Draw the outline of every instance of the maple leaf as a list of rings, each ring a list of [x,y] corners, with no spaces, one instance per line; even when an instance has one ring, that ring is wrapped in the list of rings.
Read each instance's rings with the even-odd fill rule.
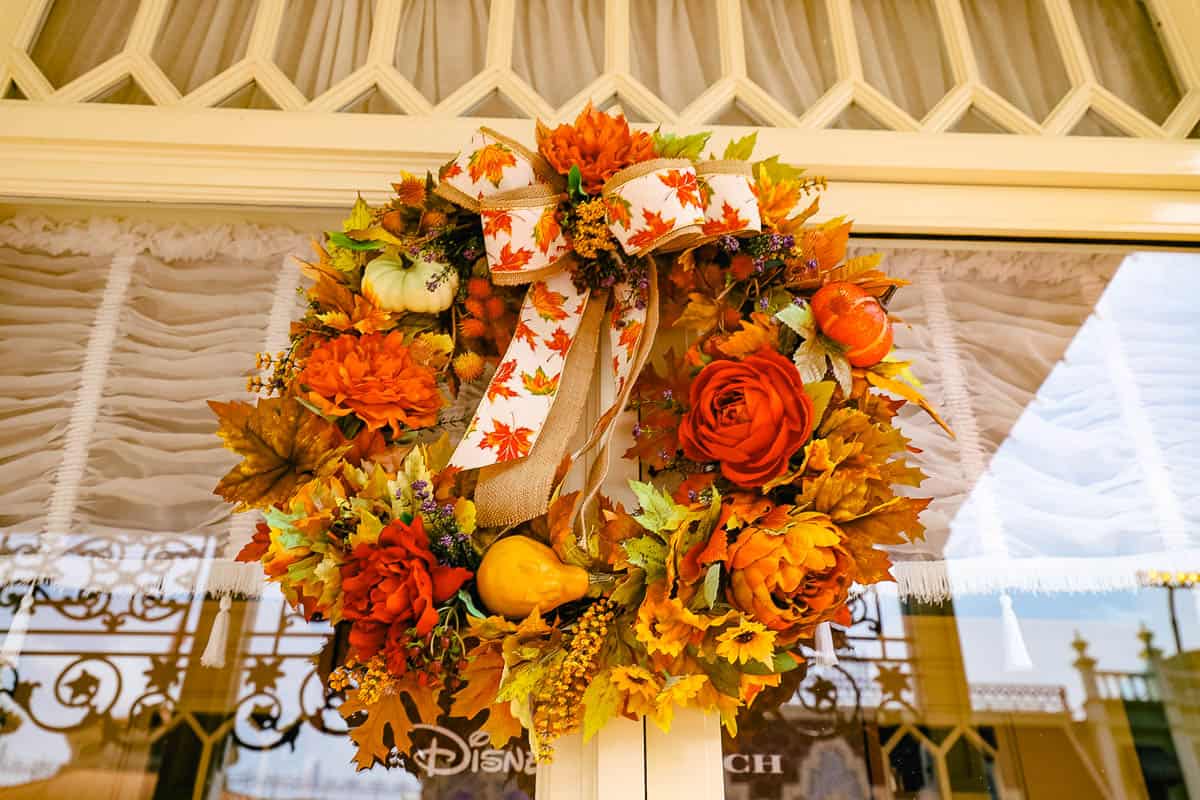
[[[516,158],[510,149],[501,143],[493,143],[487,145],[471,154],[468,165],[468,172],[472,182],[479,182],[481,178],[485,178],[498,188],[501,181],[505,167],[516,166]]]
[[[625,348],[627,358],[632,359],[637,348],[644,326],[642,322],[634,320],[627,323],[622,330],[618,342],[618,346]]]
[[[521,376],[524,387],[531,394],[536,396],[545,395],[552,395],[557,391],[560,375],[556,374],[552,377],[548,377],[543,368],[539,366],[534,374],[522,372]]]
[[[705,333],[715,327],[720,315],[720,306],[708,296],[699,292],[692,292],[688,294],[689,301],[683,312],[674,323],[676,327],[681,327],[701,333]]]
[[[550,247],[561,234],[561,227],[558,220],[557,209],[551,206],[544,209],[533,229],[534,240],[540,250],[544,254],[548,253]]]
[[[485,641],[473,648],[468,655],[466,668],[460,672],[459,677],[463,684],[462,688],[455,694],[450,711],[451,716],[469,720],[490,707],[495,703],[505,665],[503,656],[496,642]]]
[[[740,320],[741,330],[720,338],[714,342],[714,346],[722,353],[732,358],[742,358],[757,352],[765,347],[774,348],[778,340],[778,327],[770,317],[755,312],[750,320]]]
[[[549,339],[544,340],[544,345],[550,350],[557,353],[564,359],[566,358],[572,345],[573,340],[562,327],[556,327],[552,335]]]
[[[512,221],[511,214],[506,210],[497,210],[485,209],[480,212],[483,220],[483,231],[485,236],[489,237],[493,237],[502,232],[511,236],[512,231],[511,226]]]
[[[837,217],[815,228],[806,230],[800,242],[804,260],[817,260],[820,270],[824,271],[833,269],[844,258],[852,223],[844,221],[844,217]]]
[[[412,745],[410,734],[412,727],[400,693],[382,693],[376,702],[368,704],[360,700],[358,689],[351,689],[338,709],[340,714],[347,719],[360,712],[366,712],[366,717],[356,725],[349,728],[348,734],[357,747],[354,759],[358,771],[369,769],[376,763],[386,764],[393,745],[401,752],[408,752]],[[390,730],[390,742],[387,734]]]
[[[644,226],[629,238],[627,244],[639,252],[650,248],[665,235],[673,230],[676,222],[675,218],[664,219],[660,213],[647,208],[643,210]]]
[[[626,512],[622,504],[614,502],[602,494],[599,499],[600,518],[602,523],[595,535],[596,556],[616,570],[623,569],[629,565],[623,542],[641,535],[645,531],[632,516]]]
[[[251,540],[246,543],[236,555],[235,560],[241,562],[258,562],[268,550],[270,545],[270,528],[266,523],[261,521],[257,524]]]
[[[530,348],[534,348],[537,338],[536,331],[523,320],[519,320],[513,334],[513,339],[525,342]]]
[[[495,272],[508,272],[519,271],[528,265],[533,256],[533,251],[526,248],[519,248],[514,251],[510,242],[506,242],[502,247],[499,257],[496,261],[490,264],[491,270]]]
[[[531,286],[529,297],[531,304],[538,315],[544,320],[551,322],[556,322],[567,318],[568,314],[564,309],[566,299],[565,295],[552,290],[548,286],[545,281],[536,281]]]
[[[493,376],[486,393],[488,401],[493,401],[498,397],[512,398],[518,396],[515,391],[505,385],[514,375],[517,364],[516,360],[509,360],[500,365]]]
[[[667,170],[666,175],[658,175],[659,179],[664,185],[673,190],[677,200],[681,206],[691,206],[702,209],[704,208],[699,195],[699,187],[695,173],[691,170],[686,171],[675,169]]]
[[[619,194],[604,196],[604,204],[606,212],[606,218],[609,225],[617,225],[626,230],[630,228],[632,220],[631,215],[631,203]]]
[[[749,220],[742,218],[736,209],[725,200],[723,205],[721,218],[707,220],[702,227],[702,231],[705,236],[715,236],[735,233],[746,229],[749,225]]]
[[[230,502],[238,502],[238,510],[267,507],[288,500],[299,486],[317,477],[328,477],[336,472],[345,449],[342,435],[336,427],[310,411],[289,394],[278,398],[259,398],[255,406],[239,401],[226,402],[208,401],[219,422],[218,434],[228,448],[244,458],[220,480],[214,492]]]
[[[850,541],[856,538],[875,544],[897,545],[907,542],[917,542],[924,539],[925,528],[918,516],[931,502],[931,498],[895,497],[850,519],[840,522],[840,526]]]
[[[462,174],[463,170],[456,158],[445,165],[439,171],[439,180],[448,180]]]
[[[493,429],[484,435],[480,443],[480,447],[490,449],[496,449],[498,460],[502,462],[521,458],[527,455],[532,445],[529,437],[534,433],[533,428],[523,427],[517,427],[515,423],[511,427],[497,420],[492,420]]]

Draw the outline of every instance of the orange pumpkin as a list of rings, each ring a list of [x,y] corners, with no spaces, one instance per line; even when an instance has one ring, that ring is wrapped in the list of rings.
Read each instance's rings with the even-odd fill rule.
[[[847,282],[835,282],[822,287],[813,297],[811,303],[814,318],[821,331],[831,339],[846,347],[846,357],[854,367],[867,367],[876,364],[890,352],[893,342],[893,329],[885,310],[877,299],[854,284]]]

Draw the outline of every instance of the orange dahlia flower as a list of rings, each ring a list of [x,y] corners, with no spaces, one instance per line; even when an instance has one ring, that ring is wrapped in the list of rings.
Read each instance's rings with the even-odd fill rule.
[[[364,336],[344,334],[325,343],[313,351],[298,379],[304,391],[303,397],[327,415],[339,417],[354,413],[373,431],[388,425],[397,436],[405,428],[420,428],[436,424],[438,412],[445,402],[438,388],[434,373],[414,360],[401,332],[394,331],[388,334],[377,333]]]
[[[584,190],[590,194],[596,194],[609,178],[624,167],[654,158],[654,140],[649,134],[631,130],[623,115],[612,115],[596,109],[590,103],[571,125],[563,124],[552,130],[539,121],[537,125],[536,136],[540,153],[560,174],[567,175],[573,166],[579,166]]]
[[[847,622],[845,605],[854,576],[854,562],[842,543],[843,534],[827,515],[816,513],[796,513],[792,507],[780,506],[755,524],[744,529],[730,548],[727,564],[731,576],[727,596],[731,604],[778,634],[779,641],[785,645],[812,634],[819,623],[829,621]]]

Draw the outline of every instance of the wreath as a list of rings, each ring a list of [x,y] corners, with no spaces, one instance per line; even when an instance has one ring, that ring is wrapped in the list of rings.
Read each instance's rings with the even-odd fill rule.
[[[360,768],[398,763],[413,750],[412,731],[448,715],[480,724],[497,748],[527,729],[534,755],[547,760],[555,738],[581,729],[588,738],[616,714],[669,727],[676,705],[716,711],[732,733],[739,712],[816,652],[832,658],[831,623],[847,625],[851,587],[890,579],[887,547],[923,537],[919,514],[929,502],[894,490],[922,482],[894,419],[904,402],[915,403],[943,424],[921,395],[907,362],[895,360],[887,300],[905,282],[881,272],[879,254],[846,258],[849,221],[812,222],[823,183],[773,158],[751,162],[755,134],[728,144],[721,158],[700,158],[710,136],[631,131],[625,119],[588,107],[572,125],[538,126],[536,153],[485,127],[435,178],[403,174],[388,205],[372,208],[360,198],[341,228],[315,244],[305,316],[293,322],[287,351],[258,355],[257,403],[212,402],[224,444],[243,458],[219,483],[215,493],[262,518],[238,560],[256,562],[304,617],[332,622],[346,647],[328,680],[350,725]],[[637,506],[629,509],[601,494],[614,430],[626,408],[638,415],[625,458],[638,459],[648,480],[629,483]],[[567,450],[594,382],[608,405],[579,447]],[[650,358],[659,330],[678,345]]]

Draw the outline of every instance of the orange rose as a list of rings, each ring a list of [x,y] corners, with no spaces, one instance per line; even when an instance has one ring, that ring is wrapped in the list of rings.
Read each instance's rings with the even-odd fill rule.
[[[422,519],[418,517],[409,524],[397,519],[382,529],[376,544],[358,544],[341,570],[344,618],[352,621],[351,642],[359,659],[366,660],[402,631],[412,627],[418,636],[426,636],[438,622],[437,605],[452,596],[472,574],[469,570],[439,564],[431,551],[428,537]]]
[[[805,392],[795,365],[774,350],[764,349],[740,361],[720,360],[711,362],[699,374],[690,387],[690,409],[680,424],[679,437],[685,456],[695,461],[719,461],[723,475],[739,487],[758,487],[785,471],[790,457],[799,450],[810,437],[814,425],[812,401]]]
[[[313,351],[299,377],[299,382],[304,389],[303,397],[327,415],[341,417],[352,413],[358,416],[372,432],[388,424],[397,436],[402,429],[427,427],[436,424],[438,412],[444,403],[433,371],[415,362],[401,332],[395,331],[388,334],[377,333],[363,336],[344,334],[321,345]]]
[[[842,543],[843,534],[827,515],[812,512],[795,513],[793,507],[783,506],[775,509],[764,519],[744,529],[730,548],[727,562],[730,578],[727,598],[732,605],[778,633],[780,642],[787,643],[812,635],[817,625],[827,621],[848,622],[845,604],[854,578],[854,562]]]

